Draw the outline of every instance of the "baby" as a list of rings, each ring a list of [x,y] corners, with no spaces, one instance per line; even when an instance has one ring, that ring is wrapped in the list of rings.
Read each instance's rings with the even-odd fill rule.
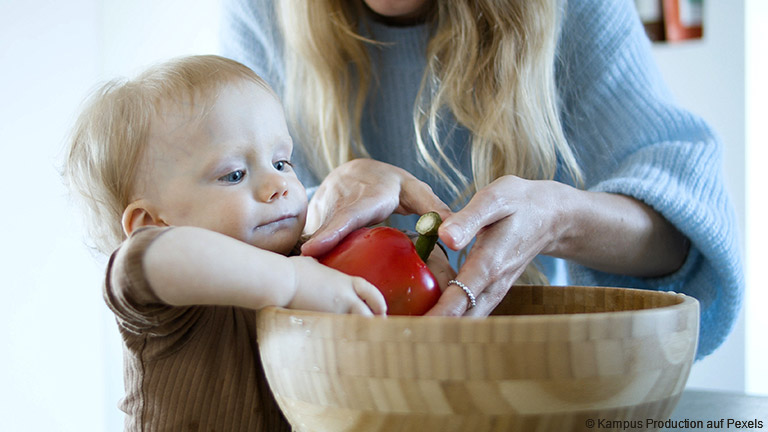
[[[351,277],[324,266],[312,258],[292,255],[304,228],[308,198],[291,165],[292,144],[279,100],[263,80],[239,63],[218,56],[193,56],[162,63],[130,81],[110,82],[93,96],[78,120],[72,136],[65,171],[70,187],[83,196],[92,223],[90,232],[99,250],[110,255],[104,289],[105,300],[115,315],[124,344],[125,397],[119,405],[126,414],[126,430],[233,430],[291,431],[269,391],[256,346],[255,311],[269,305],[340,313],[385,314],[386,306],[380,291],[363,279]]]

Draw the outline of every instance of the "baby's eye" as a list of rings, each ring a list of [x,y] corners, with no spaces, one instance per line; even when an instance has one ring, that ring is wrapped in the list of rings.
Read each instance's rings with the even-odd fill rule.
[[[288,167],[292,166],[291,163],[285,160],[281,160],[276,162],[272,165],[279,171],[283,171]]]
[[[219,180],[221,181],[229,183],[239,183],[243,178],[245,174],[246,173],[242,170],[237,170],[220,177]]]

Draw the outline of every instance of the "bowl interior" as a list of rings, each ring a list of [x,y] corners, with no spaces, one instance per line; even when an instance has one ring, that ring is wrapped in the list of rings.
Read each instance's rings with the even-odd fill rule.
[[[518,285],[512,287],[504,299],[493,312],[492,315],[555,315],[587,313],[633,311],[660,308],[682,304],[687,298],[675,293],[623,288],[572,286],[550,286]]]

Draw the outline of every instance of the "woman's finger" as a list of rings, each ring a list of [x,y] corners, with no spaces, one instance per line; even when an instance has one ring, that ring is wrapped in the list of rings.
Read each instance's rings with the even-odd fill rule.
[[[480,190],[464,208],[448,217],[441,226],[439,232],[440,239],[451,249],[458,250],[465,247],[483,228],[491,225],[510,214],[510,203],[507,197],[510,188],[514,187],[512,179],[503,178],[496,181],[487,187]]]
[[[432,315],[462,316],[471,309],[482,314],[486,307],[479,300],[480,296],[486,289],[495,276],[494,272],[495,260],[488,253],[489,249],[485,248],[481,239],[478,239],[455,279],[458,283],[449,284],[434,307],[427,314]],[[470,292],[476,303],[474,307],[471,306],[471,296],[461,288],[459,283],[464,285]]]
[[[436,304],[430,310],[425,313],[426,316],[462,316],[470,306],[466,295],[463,290],[456,285],[450,284],[444,291]]]
[[[443,220],[447,219],[452,214],[450,209],[433,191],[429,185],[412,176],[401,182],[400,202],[396,212],[403,214],[415,214],[422,215],[431,211],[437,212]]]
[[[437,315],[451,315],[484,316],[489,315],[503,299],[509,289],[522,274],[527,266],[535,257],[540,249],[540,242],[537,237],[528,232],[512,217],[506,217],[481,232],[468,255],[467,259],[455,279],[466,285],[476,300],[475,307],[469,308],[469,295],[459,287],[447,289],[431,313]]]
[[[331,210],[329,214],[325,216],[325,222],[302,247],[302,254],[309,256],[320,256],[334,248],[343,238],[356,229],[380,222],[392,212],[391,206],[376,198],[367,198],[347,205],[341,209]]]

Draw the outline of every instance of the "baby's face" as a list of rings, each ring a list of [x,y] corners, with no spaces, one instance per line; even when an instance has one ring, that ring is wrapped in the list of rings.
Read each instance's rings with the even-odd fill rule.
[[[193,115],[187,104],[168,104],[162,115],[151,128],[143,186],[144,196],[156,206],[158,217],[168,225],[203,227],[232,237],[266,250],[287,254],[298,241],[306,220],[307,196],[291,165],[292,141],[289,135],[281,104],[270,93],[254,83],[245,82],[224,87],[206,116]]]

